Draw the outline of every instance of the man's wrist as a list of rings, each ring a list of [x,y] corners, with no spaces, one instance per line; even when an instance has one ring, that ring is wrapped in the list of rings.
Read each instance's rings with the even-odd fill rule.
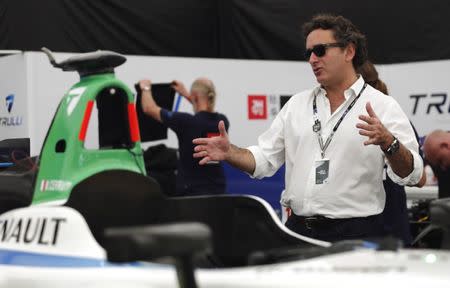
[[[384,152],[388,151],[387,150],[390,146],[394,140],[395,138],[394,136],[390,134],[389,137],[389,139],[380,145],[381,150]]]
[[[224,158],[223,160],[227,162],[232,161],[233,161],[232,156],[233,156],[233,152],[237,151],[238,149],[238,147],[230,143],[229,149],[224,153]]]
[[[384,153],[388,155],[392,155],[396,153],[399,149],[400,147],[400,143],[398,139],[394,136],[393,135],[393,139],[389,146],[384,149],[383,150]]]
[[[151,89],[152,88],[148,85],[144,85],[146,86],[141,86],[141,90],[144,91],[150,91]]]

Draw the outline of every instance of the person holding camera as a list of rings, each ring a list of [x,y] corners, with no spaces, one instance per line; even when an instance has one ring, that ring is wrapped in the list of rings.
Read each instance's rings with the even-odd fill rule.
[[[206,78],[198,78],[193,83],[189,92],[181,82],[175,79],[172,83],[172,88],[189,101],[193,105],[194,114],[179,112],[169,111],[157,105],[153,98],[151,90],[151,81],[147,79],[139,81],[139,86],[142,92],[142,110],[148,115],[166,125],[176,133],[178,139],[179,149],[179,159],[177,167],[176,196],[187,196],[217,194],[223,194],[226,190],[226,181],[222,164],[218,162],[211,161],[205,165],[199,165],[197,161],[193,158],[192,152],[194,148],[193,139],[201,137],[211,138],[219,135],[218,126],[219,121],[223,121],[226,132],[229,126],[229,122],[226,116],[214,110],[216,99],[216,92],[215,87],[212,81]]]

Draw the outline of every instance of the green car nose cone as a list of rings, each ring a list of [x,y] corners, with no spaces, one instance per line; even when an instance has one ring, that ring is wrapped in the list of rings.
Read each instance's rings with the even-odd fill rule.
[[[116,78],[113,69],[127,60],[122,55],[107,51],[97,51],[97,52],[81,54],[70,58],[60,63],[51,62],[54,66],[65,71],[77,71],[81,76],[80,81],[71,87],[61,100],[49,129],[40,154],[38,171],[34,187],[33,204],[38,204],[56,201],[65,202],[76,185],[87,178],[106,170],[124,170],[146,175],[145,167],[142,153],[134,96],[130,89],[121,81]],[[85,143],[87,130],[91,121],[91,115],[95,104],[97,108],[99,117],[99,149],[86,148]]]

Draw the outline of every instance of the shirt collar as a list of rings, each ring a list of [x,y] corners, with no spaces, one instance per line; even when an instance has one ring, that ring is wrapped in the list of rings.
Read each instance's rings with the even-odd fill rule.
[[[354,82],[352,86],[348,87],[350,88],[344,91],[344,95],[346,100],[353,95],[355,95],[356,96],[362,89],[364,85],[365,81],[361,75],[358,75],[358,79]]]
[[[357,79],[348,89],[344,91],[344,96],[347,101],[351,96],[355,95],[356,96],[361,90],[365,82],[365,81],[361,75],[360,76],[359,74]],[[326,95],[326,91],[320,84],[319,86],[315,87],[313,91],[313,95],[319,95],[324,96]]]

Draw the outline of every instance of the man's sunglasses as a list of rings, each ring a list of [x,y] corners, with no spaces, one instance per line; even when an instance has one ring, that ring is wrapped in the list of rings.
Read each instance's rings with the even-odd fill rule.
[[[309,60],[312,53],[313,53],[318,57],[322,57],[325,55],[327,48],[334,47],[345,47],[345,44],[341,43],[328,43],[326,44],[318,44],[314,46],[310,49],[306,49],[304,56],[305,56],[306,60]]]

